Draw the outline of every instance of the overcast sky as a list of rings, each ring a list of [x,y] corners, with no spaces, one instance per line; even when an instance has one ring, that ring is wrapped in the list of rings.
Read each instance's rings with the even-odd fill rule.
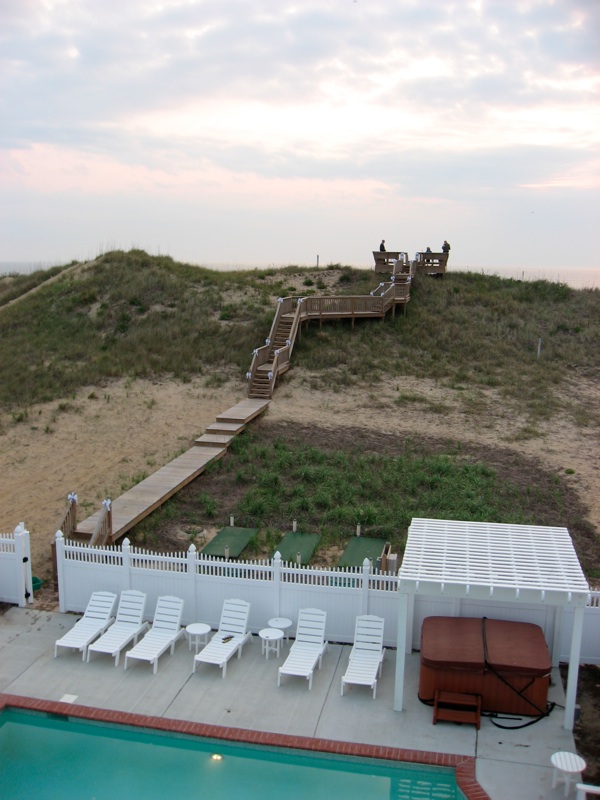
[[[318,255],[321,263],[370,264],[382,237],[390,250],[438,249],[446,237],[452,245],[451,266],[490,267],[509,265],[559,268],[600,266],[598,232],[600,216],[600,0],[296,0],[0,0],[0,261],[84,259],[109,249],[137,247],[194,263],[314,264]]]

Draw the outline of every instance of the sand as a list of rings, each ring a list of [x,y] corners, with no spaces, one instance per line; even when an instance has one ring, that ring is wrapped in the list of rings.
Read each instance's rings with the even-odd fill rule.
[[[0,533],[11,532],[21,520],[31,533],[33,573],[44,579],[50,575],[49,543],[63,515],[69,491],[78,493],[80,520],[97,510],[105,497],[116,498],[137,481],[151,473],[189,447],[217,415],[245,397],[246,385],[232,380],[215,389],[206,385],[212,382],[204,376],[188,383],[119,380],[103,387],[86,387],[73,399],[30,407],[27,419],[19,422],[6,413],[0,419]],[[537,425],[539,437],[521,439],[526,422],[490,389],[475,410],[458,391],[453,393],[434,382],[402,379],[380,383],[368,391],[349,388],[338,393],[310,389],[310,374],[293,368],[277,388],[265,420],[318,426],[328,429],[353,426],[397,434],[422,434],[507,448],[534,458],[569,481],[588,510],[588,519],[600,533],[600,388],[597,383],[581,381],[576,394],[590,411],[586,426],[577,425],[568,413],[557,414],[544,426]],[[427,402],[396,403],[400,393],[426,398]]]

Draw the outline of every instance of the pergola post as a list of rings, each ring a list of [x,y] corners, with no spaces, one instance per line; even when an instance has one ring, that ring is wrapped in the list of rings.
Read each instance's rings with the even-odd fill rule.
[[[552,653],[552,667],[558,667],[560,662],[560,648],[561,630],[563,618],[563,608],[560,606],[555,606],[554,609],[553,632]]]
[[[573,626],[571,642],[565,704],[564,721],[563,727],[569,731],[573,731],[574,723],[576,697],[583,626],[584,612],[584,607],[578,605],[574,610]]]
[[[414,609],[407,598],[410,593],[413,603],[415,594],[455,597],[454,614],[462,616],[461,600],[468,598],[494,603],[514,602],[560,606],[555,612],[551,658],[553,666],[557,666],[560,656],[560,635],[562,607],[572,607],[574,613],[564,719],[564,728],[569,731],[573,729],[585,606],[589,600],[590,590],[567,529],[562,528],[451,520],[412,518],[399,575],[399,599],[398,642],[394,710],[402,710],[406,651],[411,649],[413,634],[407,635],[414,618]]]
[[[402,711],[403,705],[404,681],[407,644],[408,617],[409,607],[409,597],[407,593],[399,591],[398,620],[396,662],[394,701],[393,707],[395,711]]]

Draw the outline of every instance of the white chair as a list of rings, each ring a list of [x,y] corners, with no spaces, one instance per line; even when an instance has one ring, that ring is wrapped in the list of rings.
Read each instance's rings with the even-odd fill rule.
[[[592,785],[587,784],[577,783],[576,786],[577,793],[576,796],[576,800],[586,800],[588,795],[596,796],[600,796],[600,788]]]
[[[368,685],[373,691],[374,700],[376,696],[377,679],[381,676],[382,665],[385,652],[383,645],[384,618],[368,615],[357,616],[355,630],[354,643],[350,653],[349,662],[346,672],[341,679],[341,693],[343,697],[345,684]]]
[[[133,590],[128,590],[121,593],[115,622],[107,630],[99,639],[89,645],[87,652],[87,663],[90,659],[90,653],[95,652],[108,654],[115,658],[115,666],[118,666],[121,652],[132,640],[136,644],[140,634],[149,627],[149,623],[143,621],[146,598],[144,593]]]
[[[250,604],[245,601],[236,599],[229,599],[224,602],[218,630],[203,650],[194,657],[192,675],[196,672],[197,664],[204,663],[216,664],[222,671],[222,677],[225,678],[228,661],[237,653],[239,659],[242,654],[243,645],[251,638],[251,633],[247,631]]]
[[[158,599],[151,629],[146,634],[141,641],[125,654],[125,661],[124,668],[127,669],[128,659],[134,659],[147,661],[153,665],[153,673],[156,674],[159,657],[170,647],[173,655],[176,642],[185,633],[185,629],[181,626],[181,620],[183,609],[183,599],[171,596],[162,596]]]
[[[317,664],[321,667],[322,657],[327,647],[325,635],[326,612],[318,609],[300,609],[295,641],[292,645],[288,657],[278,671],[278,686],[281,686],[281,675],[288,675],[304,677],[309,681],[309,690],[311,690],[314,669]]]
[[[86,660],[87,648],[90,643],[104,632],[114,619],[112,615],[117,598],[116,594],[108,592],[94,592],[91,596],[82,618],[61,638],[55,641],[54,657],[57,657],[59,647],[82,651],[82,660]]]

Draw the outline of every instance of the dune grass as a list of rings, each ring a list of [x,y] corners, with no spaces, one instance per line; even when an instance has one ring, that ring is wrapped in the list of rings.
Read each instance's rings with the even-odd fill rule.
[[[305,336],[294,352],[294,364],[307,368],[313,388],[376,384],[381,378],[410,376],[433,379],[454,390],[493,388],[525,410],[535,420],[549,418],[558,406],[559,400],[556,390],[579,377],[597,377],[600,373],[600,292],[596,290],[575,290],[565,285],[539,281],[530,283],[470,273],[450,273],[442,280],[420,277],[414,282],[407,314],[380,325],[365,320],[357,324],[352,336],[348,335],[348,324],[339,321]]]
[[[274,534],[292,530],[292,521],[296,518],[300,532],[320,535],[317,560],[331,547],[343,548],[360,522],[363,534],[391,542],[393,551],[402,554],[411,520],[416,517],[523,524],[568,526],[576,539],[584,540],[590,534],[589,525],[576,515],[580,512],[566,485],[556,476],[518,466],[493,467],[461,450],[457,443],[434,451],[418,438],[391,443],[391,452],[379,452],[366,441],[340,442],[339,447],[318,446],[299,437],[270,436],[267,431],[248,430],[232,442],[227,458],[215,462],[200,480],[192,483],[129,534],[134,543],[155,546],[174,519],[181,530],[224,524],[233,513],[236,525],[262,531],[245,557],[252,557],[273,542]],[[582,545],[581,556],[591,573],[595,563]]]
[[[109,253],[56,280],[7,308],[0,307],[0,406],[21,415],[31,403],[71,397],[81,386],[98,385],[114,377],[146,378],[169,377],[185,381],[196,375],[232,377],[242,382],[253,351],[268,335],[278,296],[293,294],[366,294],[380,283],[376,273],[335,264],[323,269],[290,266],[282,269],[218,272],[135,251]],[[578,290],[545,281],[526,282],[483,275],[449,272],[444,280],[416,278],[407,314],[379,321],[362,320],[352,329],[348,320],[306,328],[294,351],[292,365],[313,387],[342,391],[348,385],[374,386],[383,378],[410,376],[432,379],[453,390],[492,388],[527,411],[532,423],[550,417],[560,402],[558,388],[583,376],[596,377],[600,370],[600,291]]]
[[[56,266],[51,268],[36,270],[28,274],[10,273],[0,275],[0,307],[9,303],[44,283],[49,279],[59,274],[63,271],[78,262],[72,262],[68,265]]]
[[[297,267],[221,273],[137,251],[109,253],[45,283],[41,278],[12,281],[11,298],[37,285],[39,290],[6,308],[7,287],[0,281],[0,403],[14,424],[30,424],[29,406],[40,401],[61,401],[60,413],[78,410],[69,400],[82,386],[99,386],[113,378],[173,378],[184,381],[204,374],[208,383],[231,377],[242,382],[254,349],[267,337],[278,297],[293,294],[366,294],[380,283],[376,273],[335,264],[322,269]],[[342,391],[351,384],[369,391],[383,378],[397,381],[396,405],[418,404],[428,413],[445,414],[449,406],[402,387],[402,377],[432,380],[453,394],[463,392],[465,410],[483,417],[487,409],[482,393],[491,388],[529,418],[523,436],[535,435],[537,422],[549,419],[568,397],[569,407],[588,424],[573,387],[581,377],[596,379],[600,371],[600,292],[541,281],[529,283],[490,276],[449,272],[444,280],[416,278],[407,314],[379,321],[337,322],[306,327],[293,352],[292,380],[309,381],[312,388]],[[277,440],[270,443],[247,434],[236,439],[229,456],[203,478],[201,493],[187,507],[187,489],[146,520],[135,534],[150,542],[166,522],[183,519],[190,527],[235,514],[237,524],[259,528],[273,540],[297,518],[304,532],[321,533],[322,546],[340,546],[359,522],[370,534],[389,540],[400,553],[411,517],[418,516],[557,525],[565,516],[563,484],[502,477],[482,460],[472,461],[451,450],[435,453],[409,448],[394,456]],[[595,540],[582,522],[590,549],[596,552]],[[227,492],[219,492],[219,481],[226,481]],[[578,519],[563,519],[572,530]]]

